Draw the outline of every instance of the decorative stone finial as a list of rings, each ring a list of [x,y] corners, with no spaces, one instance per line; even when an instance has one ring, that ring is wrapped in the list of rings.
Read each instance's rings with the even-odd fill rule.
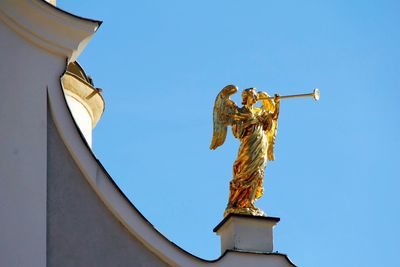
[[[105,105],[100,89],[94,87],[92,79],[88,76],[86,74],[80,65],[76,62],[73,62],[68,65],[66,73],[62,76],[61,80],[68,105],[75,120],[78,126],[90,147],[92,143],[92,130],[96,125],[100,119],[103,113]]]

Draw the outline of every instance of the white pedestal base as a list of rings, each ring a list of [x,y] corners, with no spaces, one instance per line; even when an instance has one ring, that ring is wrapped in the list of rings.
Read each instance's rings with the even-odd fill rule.
[[[221,238],[221,253],[223,253],[227,250],[231,250],[251,252],[265,252],[269,253],[273,251],[273,228],[281,219],[273,217],[254,216],[248,215],[230,214],[222,220],[221,223],[216,226],[213,231],[217,233]]]

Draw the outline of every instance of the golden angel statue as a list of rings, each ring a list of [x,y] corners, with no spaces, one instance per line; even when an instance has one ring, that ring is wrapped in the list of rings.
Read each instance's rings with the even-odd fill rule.
[[[280,97],[277,95],[273,98],[264,92],[256,92],[255,88],[251,88],[243,90],[242,95],[242,107],[238,107],[229,97],[238,91],[237,87],[233,85],[228,85],[222,89],[216,98],[213,113],[213,135],[210,149],[215,149],[223,144],[225,140],[227,132],[227,127],[231,126],[234,137],[240,139],[240,145],[237,158],[233,166],[233,178],[230,184],[230,192],[228,204],[223,216],[226,216],[230,213],[254,215],[257,216],[265,216],[265,213],[260,209],[255,207],[254,202],[263,195],[263,181],[265,168],[268,160],[270,161],[274,160],[274,146],[277,129],[277,122],[279,113]],[[259,99],[262,102],[260,107],[255,106]]]

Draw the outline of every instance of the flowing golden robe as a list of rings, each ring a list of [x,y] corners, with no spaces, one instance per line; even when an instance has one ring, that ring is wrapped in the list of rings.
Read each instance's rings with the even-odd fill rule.
[[[271,113],[263,104],[263,108],[255,108],[251,109],[244,107],[238,109],[239,119],[232,126],[232,130],[235,137],[240,139],[240,145],[237,158],[233,166],[233,178],[230,184],[230,193],[228,205],[225,211],[225,216],[230,213],[248,214],[255,215],[264,215],[264,212],[254,206],[254,202],[263,195],[263,181],[265,169],[268,159],[273,160],[273,156],[272,147],[273,145],[276,132],[276,125],[277,115]]]

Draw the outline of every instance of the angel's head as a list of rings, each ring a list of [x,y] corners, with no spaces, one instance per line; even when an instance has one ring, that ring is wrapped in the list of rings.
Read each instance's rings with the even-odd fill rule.
[[[244,90],[243,89],[242,96],[242,104],[245,105],[250,105],[250,106],[256,103],[258,99],[256,89],[254,88],[249,88]]]

